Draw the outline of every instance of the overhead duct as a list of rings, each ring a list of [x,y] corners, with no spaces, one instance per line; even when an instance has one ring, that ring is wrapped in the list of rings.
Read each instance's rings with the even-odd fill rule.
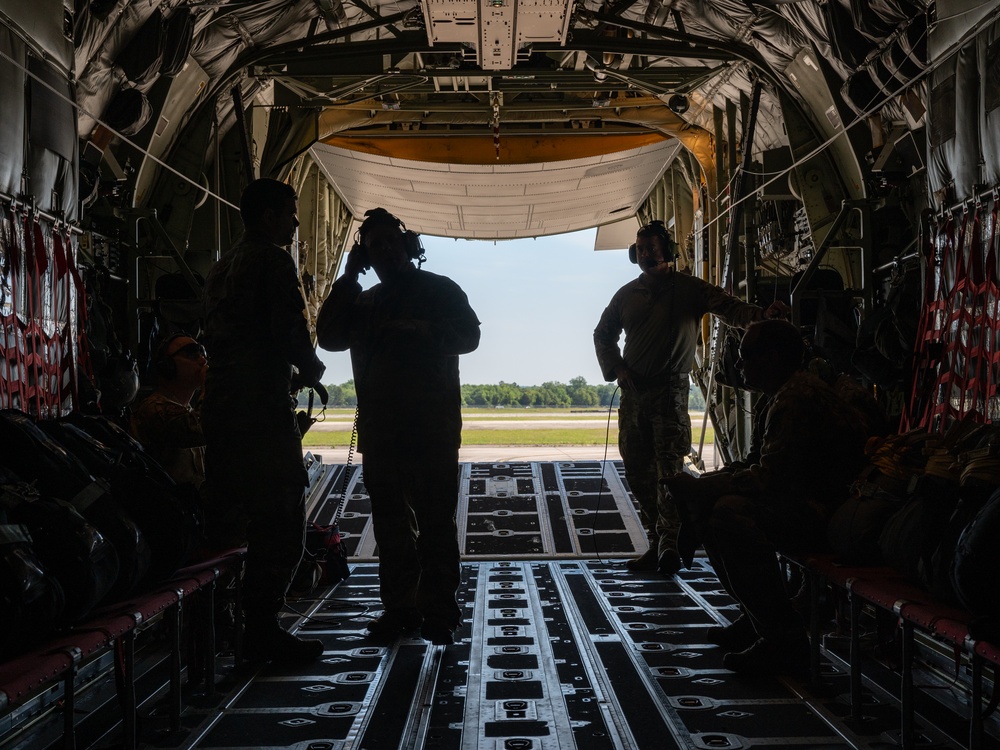
[[[870,56],[858,70],[846,80],[841,89],[841,93],[846,103],[859,115],[875,110],[882,105],[893,95],[899,92],[927,68],[927,24],[925,16],[919,16],[887,41],[878,52]]]

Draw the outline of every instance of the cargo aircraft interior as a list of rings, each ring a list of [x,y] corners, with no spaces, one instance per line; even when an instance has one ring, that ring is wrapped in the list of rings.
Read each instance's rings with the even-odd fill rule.
[[[1000,1],[957,0],[0,0],[0,701],[1,750],[137,748],[264,748],[268,750],[558,750],[1000,748],[1000,591],[996,582],[1000,527],[1000,434],[990,429],[1000,410]],[[373,640],[365,628],[380,611],[378,559],[362,462],[326,463],[307,451],[309,523],[338,529],[347,569],[330,566],[288,600],[280,621],[289,631],[323,641],[323,656],[307,665],[243,662],[240,631],[223,627],[221,601],[239,604],[242,549],[200,559],[178,535],[166,540],[153,507],[171,495],[154,481],[163,473],[122,436],[122,419],[149,380],[156,339],[166,329],[196,330],[206,277],[243,231],[238,202],[245,185],[262,176],[292,185],[300,224],[291,247],[310,331],[345,264],[366,211],[380,205],[424,236],[496,242],[596,229],[593,251],[625,253],[640,227],[662,220],[677,244],[676,268],[765,308],[776,299],[833,370],[849,377],[878,403],[892,428],[853,491],[850,537],[837,553],[777,558],[810,637],[807,672],[742,675],[725,668],[712,632],[735,621],[739,610],[703,551],[675,575],[630,571],[625,564],[648,545],[639,508],[620,460],[463,462],[459,475],[460,623],[449,646],[413,637]],[[723,466],[746,460],[765,417],[734,372],[740,331],[706,315],[691,370]],[[152,566],[134,581],[95,582],[93,554],[67,562],[69,543],[147,534]],[[695,443],[684,470],[696,476],[708,470]],[[76,527],[49,533],[70,508]],[[910,533],[889,551],[884,530]],[[594,322],[608,299],[594,299]]]

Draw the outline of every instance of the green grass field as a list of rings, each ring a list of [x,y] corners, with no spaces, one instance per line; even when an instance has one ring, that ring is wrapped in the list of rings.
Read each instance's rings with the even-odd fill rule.
[[[613,445],[617,445],[618,431],[613,419],[610,434],[604,429],[581,428],[539,429],[526,430],[506,429],[491,430],[487,429],[465,430],[463,434],[463,445],[545,446],[596,445],[604,445],[606,440]],[[308,432],[303,439],[303,445],[307,447],[347,447],[352,433],[345,431],[328,431],[326,432]],[[693,429],[693,443],[699,443],[701,434],[700,426]],[[714,442],[714,432],[709,428],[706,435],[706,443]]]

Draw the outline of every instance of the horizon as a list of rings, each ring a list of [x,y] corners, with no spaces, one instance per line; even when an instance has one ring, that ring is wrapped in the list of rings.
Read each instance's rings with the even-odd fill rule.
[[[508,383],[524,387],[539,386],[546,382],[568,383],[574,378],[583,377],[589,385],[606,385],[597,362],[593,344],[593,332],[603,311],[618,288],[637,277],[640,270],[628,260],[626,250],[594,251],[595,228],[550,237],[497,241],[459,240],[426,235],[421,236],[427,256],[423,269],[451,278],[462,287],[481,322],[482,337],[478,350],[460,357],[460,377],[463,385]],[[322,382],[339,385],[353,379],[349,353],[317,350],[327,369]],[[360,278],[363,288],[369,288],[379,281],[373,271]]]

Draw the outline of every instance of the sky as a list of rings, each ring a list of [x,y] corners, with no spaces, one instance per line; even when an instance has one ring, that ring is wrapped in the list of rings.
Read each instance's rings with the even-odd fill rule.
[[[460,358],[461,382],[467,384],[516,383],[524,387],[551,381],[566,383],[581,375],[589,384],[605,383],[594,355],[593,330],[615,291],[639,275],[639,268],[629,262],[626,250],[593,251],[596,230],[585,231],[545,238],[493,242],[456,240],[422,235],[426,258],[423,269],[451,278],[462,287],[482,324],[480,348]],[[327,368],[322,380],[328,384],[341,384],[352,378],[349,353],[318,351]],[[366,289],[378,282],[373,270],[359,278]]]

